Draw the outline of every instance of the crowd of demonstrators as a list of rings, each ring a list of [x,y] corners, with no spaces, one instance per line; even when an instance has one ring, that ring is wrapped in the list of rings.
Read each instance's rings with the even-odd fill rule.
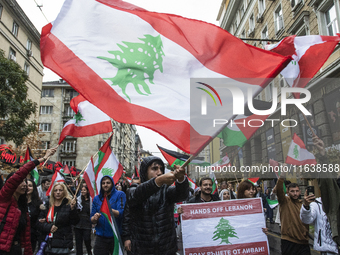
[[[30,218],[31,233],[31,237],[32,251],[34,252],[36,248],[37,242],[38,242],[39,232],[36,225],[38,221],[41,210],[44,210],[45,208],[38,194],[37,186],[36,185],[34,181],[30,179],[27,179],[27,194],[28,210]]]
[[[131,254],[142,254],[146,255],[151,254],[175,255],[177,251],[177,241],[174,218],[174,203],[186,200],[188,195],[189,182],[185,175],[185,171],[183,167],[176,166],[173,172],[164,173],[164,162],[158,157],[151,156],[142,159],[140,170],[141,183],[136,187],[131,187],[127,201],[129,207],[130,223],[131,247]],[[175,182],[174,186],[171,185]]]
[[[92,200],[90,196],[89,190],[87,186],[82,186],[81,191],[81,195],[77,197],[79,208],[79,222],[74,227],[76,246],[76,254],[79,255],[83,255],[83,241],[85,244],[86,249],[88,255],[92,255],[91,238],[92,223],[91,222],[90,216],[92,205]]]
[[[27,187],[26,178],[30,171],[31,171],[38,165],[56,152],[56,148],[48,149],[44,157],[27,163],[14,173],[10,173],[7,177],[6,182],[0,192],[0,253],[2,255],[7,254],[11,254],[15,255],[22,254],[22,248],[25,255],[29,255],[33,254],[32,247],[30,240],[31,233],[30,226],[30,221],[28,212],[27,193]]]
[[[49,199],[47,195],[46,197],[46,193],[50,186],[50,184],[51,184],[49,179],[46,178],[42,180],[40,185],[37,188],[38,194],[41,200],[44,204],[47,204]]]
[[[91,214],[91,222],[96,225],[96,237],[93,251],[95,255],[108,255],[113,253],[114,245],[114,234],[110,225],[108,221],[101,214],[100,209],[104,199],[108,198],[108,203],[111,208],[113,214],[115,218],[120,235],[122,232],[122,225],[125,202],[126,202],[126,196],[124,192],[116,190],[112,176],[103,176],[100,182],[101,183],[101,187],[99,195],[95,196],[93,200]]]
[[[69,193],[65,184],[61,183],[56,183],[53,187],[51,191],[51,195],[48,203],[45,210],[42,211],[39,218],[42,219],[46,219],[43,221],[39,221],[38,224],[43,236],[50,235],[47,246],[45,250],[45,254],[49,255],[56,254],[68,254],[73,248],[73,235],[71,226],[77,224],[79,220],[78,213],[76,207],[76,199],[71,197]]]

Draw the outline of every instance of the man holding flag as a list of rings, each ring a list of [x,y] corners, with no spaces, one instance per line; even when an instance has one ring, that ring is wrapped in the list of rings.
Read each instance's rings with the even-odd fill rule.
[[[188,180],[185,176],[185,169],[176,165],[175,170],[164,174],[164,163],[159,157],[151,156],[142,159],[140,170],[141,184],[136,187],[131,187],[127,203],[129,209],[131,226],[130,230],[131,236],[131,254],[152,254],[175,255],[177,251],[177,242],[174,219],[174,203],[183,201],[187,198],[189,190],[189,185]],[[175,187],[171,185],[175,182]]]
[[[91,213],[91,223],[96,224],[96,238],[94,248],[94,254],[99,255],[112,255],[114,251],[116,255],[120,254],[121,249],[119,240],[121,232],[123,215],[126,198],[124,192],[116,190],[112,176],[104,175],[101,180],[101,187],[99,195],[95,196],[93,200],[92,208]],[[115,220],[113,218],[114,216]]]

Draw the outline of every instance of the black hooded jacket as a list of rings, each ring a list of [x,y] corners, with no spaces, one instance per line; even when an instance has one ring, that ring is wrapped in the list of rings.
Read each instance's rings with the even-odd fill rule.
[[[54,208],[57,212],[55,222],[54,224],[45,222],[37,222],[38,228],[42,233],[44,238],[48,233],[49,235],[52,225],[58,226],[58,230],[53,234],[53,238],[50,238],[48,245],[52,248],[67,248],[72,249],[73,245],[73,238],[72,229],[71,225],[76,225],[79,221],[79,215],[75,207],[72,211],[67,199],[68,198],[64,198],[60,206]],[[46,210],[41,211],[39,218],[42,219],[46,219],[49,209],[49,204],[46,205]]]
[[[155,182],[155,177],[147,181],[147,168],[155,161],[159,161],[164,170],[164,165],[158,157],[151,156],[143,159],[140,170],[141,184],[136,187],[131,187],[130,190],[127,203],[129,210],[130,233],[132,245],[132,254],[149,255],[175,255],[177,251],[177,242],[174,219],[174,203],[183,201],[188,197],[189,185],[187,178],[181,183],[176,182],[175,186],[171,186],[163,185],[159,188]]]

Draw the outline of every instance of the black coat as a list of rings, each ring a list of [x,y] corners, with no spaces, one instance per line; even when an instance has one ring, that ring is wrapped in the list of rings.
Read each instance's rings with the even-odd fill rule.
[[[72,210],[71,209],[70,205],[67,205],[68,199],[64,198],[61,205],[57,207],[55,207],[55,211],[57,211],[56,219],[54,224],[45,222],[43,223],[38,223],[39,230],[41,231],[44,237],[49,234],[52,226],[54,225],[59,228],[57,230],[53,235],[53,239],[49,239],[49,243],[48,245],[52,248],[68,248],[72,249],[73,245],[73,236],[72,229],[71,225],[75,225],[79,222],[79,218],[78,213],[76,209]],[[46,205],[46,210],[42,211],[39,218],[42,219],[46,219],[49,209],[49,205]]]
[[[132,254],[149,255],[175,255],[177,251],[177,241],[175,229],[174,214],[174,203],[184,201],[188,195],[189,184],[187,179],[181,184],[177,182],[175,186],[170,186],[164,185],[159,188],[155,183],[155,178],[145,182],[144,182],[137,187],[131,187],[129,193],[127,204],[128,208],[128,222],[130,222],[128,231],[123,234],[125,241],[127,236],[131,236],[132,248]]]

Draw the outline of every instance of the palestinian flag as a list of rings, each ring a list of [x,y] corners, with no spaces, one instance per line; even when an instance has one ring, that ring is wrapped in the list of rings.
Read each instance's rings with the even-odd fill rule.
[[[319,35],[299,36],[293,35],[285,38],[276,44],[272,44],[266,45],[266,49],[284,56],[291,56],[293,59],[281,73],[291,87],[297,87],[304,88],[324,64],[329,57],[340,40],[340,36],[323,36]]]
[[[257,184],[258,179],[259,181],[259,177],[256,177],[252,178],[248,178],[248,182],[249,181],[254,185],[256,186]]]
[[[290,145],[287,156],[286,161],[287,164],[298,165],[304,165],[308,164],[309,165],[313,164],[316,165],[317,163],[314,155],[307,150],[302,140],[294,133],[293,139]]]
[[[54,185],[59,182],[66,183],[66,182],[63,176],[59,171],[55,171],[53,175],[51,180],[51,184],[49,188],[46,192],[46,196],[50,196],[52,194],[50,194]]]
[[[253,135],[261,125],[262,121],[263,122],[267,119],[269,115],[256,115],[251,112],[248,107],[248,104],[246,104],[244,110],[244,115],[237,115],[227,127],[223,129],[221,133],[219,133],[217,137],[222,138],[224,146],[237,146],[242,147]],[[253,105],[255,109],[260,110],[267,110],[271,108],[273,102],[267,102],[259,100],[253,99]]]
[[[251,88],[253,95],[258,94],[292,59],[248,45],[221,28],[205,22],[184,18],[176,15],[150,12],[120,0],[66,0],[56,20],[43,28],[41,35],[41,56],[44,66],[49,68],[65,80],[87,100],[117,122],[140,125],[153,130],[162,135],[183,151],[193,154],[215,137],[223,127],[223,124],[211,130],[200,130],[200,125],[194,125],[190,119],[190,80],[195,77],[206,78],[226,78],[238,83],[244,92]],[[231,106],[232,100],[229,92],[229,97],[222,100]],[[224,117],[229,120],[234,114],[227,112]]]
[[[59,171],[64,175],[65,175],[69,176],[71,173],[68,166],[67,165],[67,164],[63,167],[64,168]]]
[[[172,168],[175,165],[182,165],[188,160],[190,156],[174,151],[166,149],[157,145],[162,154]],[[210,166],[210,163],[195,159],[194,159],[188,164],[191,164],[203,166]]]
[[[73,119],[69,120],[64,126],[62,131],[60,137],[58,144],[61,144],[64,139],[68,136],[77,137],[82,137],[93,136],[99,134],[107,133],[112,132],[112,126],[110,117],[104,113],[95,106],[87,101],[85,98],[79,95],[70,101],[70,105],[74,112],[76,113]]]
[[[28,145],[27,144],[27,148],[24,159],[24,163],[30,162],[30,161],[34,160],[34,157],[33,157],[30,149]],[[39,173],[36,166],[30,173],[36,185],[37,184],[38,184],[39,179],[40,175],[39,177]]]
[[[95,175],[94,169],[93,158],[91,157],[90,161],[87,166],[84,172],[83,177],[89,190],[90,195],[93,200],[96,195],[97,195],[97,189]]]
[[[267,202],[271,209],[274,209],[278,204],[278,200],[271,200],[267,198],[266,197]]]
[[[99,149],[98,156],[94,164],[94,170],[96,185],[96,194],[97,196],[100,192],[101,183],[100,182],[103,176],[107,175],[112,177],[114,181],[115,185],[118,182],[123,172],[123,166],[121,165],[112,151],[110,146],[112,137],[112,135],[111,135],[102,147]]]
[[[211,194],[215,194],[217,192],[218,194],[218,182],[217,180],[214,172],[210,172],[209,177],[212,179],[213,183],[212,190]]]
[[[111,206],[109,206],[106,195],[105,198],[103,200],[100,210],[100,212],[105,219],[107,220],[111,227],[113,232],[114,242],[114,248],[113,255],[124,255],[123,248],[123,246],[121,242],[118,229],[116,225],[116,222],[112,214]]]
[[[226,155],[218,161],[213,164],[212,166],[218,166],[222,167],[225,166],[229,166],[231,165],[230,160],[226,152]]]
[[[132,178],[126,176],[126,178],[131,185],[132,179]]]

